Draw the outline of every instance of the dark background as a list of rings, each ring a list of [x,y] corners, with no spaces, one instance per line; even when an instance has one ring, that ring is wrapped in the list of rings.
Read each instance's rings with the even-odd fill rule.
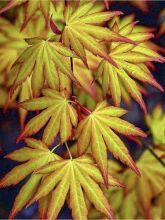
[[[20,147],[22,143],[16,145],[15,142],[17,136],[18,136],[20,128],[19,127],[18,113],[14,110],[9,110],[5,115],[2,109],[0,109],[0,146],[2,150],[0,154],[0,177],[4,176],[10,169],[18,163],[2,158],[4,155]],[[129,3],[123,4],[124,3],[119,1],[114,3],[110,8],[114,10],[119,10],[123,11],[125,15],[135,13],[136,15],[136,20],[141,21],[138,23],[146,26],[159,28],[160,22],[158,15],[161,9],[165,8],[165,1],[152,1],[150,7],[149,13],[145,14],[138,9],[134,7]],[[4,219],[7,218],[15,197],[19,190],[26,180],[21,182],[21,183],[14,187],[9,187],[4,189],[0,189],[0,219]],[[151,111],[154,105],[161,102],[164,107],[165,103],[165,95],[152,87],[148,87],[149,93],[148,97],[143,97],[147,105],[148,111]],[[127,116],[127,120],[131,121],[131,122],[145,130],[146,128],[143,117],[144,117],[143,113],[137,104],[133,102],[133,107],[130,112]],[[165,65],[159,63],[155,63],[156,69],[154,75],[158,82],[165,88]],[[26,219],[37,218],[36,209],[37,211],[37,205],[35,204],[30,207],[22,211],[16,218],[22,219]],[[59,219],[65,219],[71,218],[70,212],[66,206],[60,213]],[[158,38],[154,40],[157,44],[161,46],[165,46],[165,35],[164,37]],[[131,152],[134,158],[137,158],[137,154],[139,154],[139,152],[135,146]]]

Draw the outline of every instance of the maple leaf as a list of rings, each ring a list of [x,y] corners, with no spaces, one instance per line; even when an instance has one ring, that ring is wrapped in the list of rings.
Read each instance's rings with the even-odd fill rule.
[[[155,198],[164,193],[164,186],[163,181],[164,183],[165,173],[164,168],[160,162],[148,151],[146,150],[139,159],[136,163],[141,172],[141,177],[139,178],[129,171],[130,170],[125,170],[122,175],[118,172],[118,177],[126,186],[123,191],[120,190],[119,198],[115,197],[117,196],[116,192],[119,191],[116,187],[116,191],[110,189],[106,194],[108,198],[111,204],[114,198],[118,204],[115,209],[118,214],[119,219],[138,219],[139,213],[142,218],[148,219],[153,219],[153,207]],[[154,150],[154,151],[160,159],[163,156],[164,152],[159,150]],[[139,207],[137,208],[134,207]]]
[[[34,0],[36,1],[30,0],[15,0],[13,1],[9,0],[7,5],[0,9],[0,14],[1,14],[17,6],[24,4],[25,8],[25,16],[24,21],[22,26],[22,30],[32,18],[35,14],[38,9],[41,11],[44,17],[46,25],[48,24],[49,14],[50,9],[50,5],[52,0],[45,0],[47,1],[39,0]]]
[[[132,179],[132,184],[127,185],[129,186],[126,190],[131,193],[132,190],[135,190],[136,194],[135,202],[138,203],[141,208],[141,211],[144,217],[147,218],[149,217],[152,218],[151,213],[151,205],[152,199],[159,195],[160,195],[160,193],[164,191],[164,184],[163,184],[165,176],[165,172],[164,168],[161,163],[157,160],[155,158],[149,151],[145,151],[137,163],[137,165],[141,171],[141,178],[138,178],[134,176],[131,172],[125,173],[125,177],[123,177],[122,182],[123,180],[125,184],[129,183],[127,182]],[[153,151],[159,156],[160,158],[163,152],[158,150]],[[151,165],[154,164],[154,166]]]
[[[35,171],[50,162],[53,161],[60,159],[60,157],[52,152],[48,150],[48,148],[44,143],[39,140],[34,139],[30,138],[26,138],[25,142],[27,146],[21,148],[5,156],[5,158],[20,162],[25,162],[15,167],[0,180],[0,188],[18,184],[21,181],[30,174],[32,174],[28,180],[23,186],[16,197],[14,204],[10,213],[10,219],[14,218],[14,217],[27,203],[32,197],[36,191],[43,175],[34,173],[34,171]]]
[[[90,155],[82,155],[84,156],[75,159],[63,160],[65,159],[60,160],[56,163],[57,162],[49,163],[48,165],[37,171],[37,173],[42,174],[46,174],[46,176],[42,182],[38,190],[33,198],[29,203],[29,205],[38,200],[50,194],[51,192],[51,199],[50,199],[46,218],[51,219],[56,219],[63,205],[68,194],[69,194],[69,206],[72,210],[72,215],[74,219],[87,219],[87,214],[88,212],[84,197],[87,196],[88,200],[94,205],[96,209],[105,214],[108,218],[113,219],[113,214],[111,209],[106,199],[103,194],[99,185],[103,183],[103,179],[101,174]],[[114,185],[121,186],[113,177],[109,175],[109,184]]]
[[[117,219],[154,219],[154,204],[155,199],[161,195],[163,196],[164,192],[164,186],[163,182],[165,177],[165,173],[164,168],[160,162],[148,151],[146,150],[139,159],[136,163],[141,172],[141,176],[140,178],[136,176],[129,170],[124,170],[122,173],[122,168],[117,164],[113,161],[109,161],[108,171],[113,173],[126,187],[122,190],[116,187],[111,187],[107,189],[105,188],[103,189],[104,193],[116,214]],[[105,216],[101,216],[99,212],[97,212],[95,208],[91,208],[89,212],[89,218],[91,219],[95,218],[96,219],[105,218]],[[154,150],[160,159],[163,156],[164,152],[159,150]],[[161,209],[162,204],[162,200],[160,197],[160,203],[156,208]],[[161,211],[157,216],[158,219],[162,219]]]
[[[122,141],[115,133],[116,132],[127,136],[131,135],[132,136],[140,136],[144,137],[146,136],[142,131],[131,124],[119,118],[127,112],[123,109],[111,106],[108,106],[106,102],[98,103],[94,111],[86,117],[79,123],[76,135],[76,138],[78,138],[78,154],[81,155],[91,146],[92,153],[101,171],[106,183],[107,179],[107,149],[118,159],[123,162],[127,165],[134,171],[138,174],[140,174],[136,166],[128,152],[128,151],[125,145]]]
[[[53,142],[58,133],[60,133],[61,141],[62,143],[66,141],[71,135],[72,130],[72,126],[76,127],[77,125],[77,113],[76,111],[66,98],[65,96],[54,90],[50,89],[45,89],[42,91],[44,96],[39,98],[34,98],[21,103],[20,102],[20,107],[21,107],[29,111],[43,110],[41,113],[31,119],[26,125],[24,129],[18,138],[17,141],[19,141],[24,138],[28,136],[32,135],[36,133],[43,127],[47,124],[47,126],[45,127],[42,140],[48,145],[51,145]]]
[[[141,43],[145,42],[153,36],[152,34],[144,32],[133,32],[136,22],[133,22],[124,24],[120,20],[116,23],[112,22],[113,26],[112,29],[121,35],[126,37],[136,42],[139,45],[132,45],[127,43],[113,42],[109,45],[110,47],[110,55],[117,64],[118,68],[111,64],[105,60],[101,61],[96,74],[96,78],[100,77],[102,81],[102,85],[104,97],[107,93],[109,89],[111,94],[115,105],[119,106],[121,102],[122,95],[123,97],[122,84],[128,92],[140,105],[146,113],[146,108],[140,91],[136,81],[144,82],[150,84],[163,91],[163,89],[160,84],[158,84],[152,75],[150,71],[146,65],[146,62],[155,61],[164,62],[164,58],[154,51],[146,46],[146,44]]]
[[[4,72],[6,74],[8,73],[13,63],[14,63],[18,56],[20,50],[24,49],[27,45],[23,38],[24,37],[22,33],[20,33],[18,29],[7,20],[4,18],[0,17],[0,33],[1,31],[0,38],[0,62],[1,60],[0,72]]]
[[[98,7],[94,7],[94,3],[86,1],[80,1],[79,7],[77,7],[77,2],[69,1],[66,6],[61,9],[63,13],[63,17],[61,18],[63,25],[61,32],[62,40],[65,45],[72,48],[75,52],[83,61],[87,66],[86,54],[85,49],[86,49],[95,55],[103,58],[114,65],[117,65],[112,59],[106,52],[104,47],[98,41],[120,41],[133,42],[113,32],[105,27],[101,27],[101,25],[108,21],[113,17],[122,13],[118,11],[110,12],[111,11],[104,12],[104,6],[100,3]],[[56,24],[56,20],[53,19],[55,24]],[[56,8],[58,8],[58,4],[57,2]]]
[[[76,57],[73,52],[69,49],[65,47],[59,42],[53,42],[36,38],[27,39],[26,40],[30,46],[22,53],[13,66],[12,70],[12,74],[17,75],[12,87],[11,88],[11,93],[21,84],[26,80],[28,76],[31,76],[32,86],[32,91],[34,96],[38,96],[40,93],[41,88],[42,90],[45,80],[50,88],[56,88],[57,80],[56,76],[59,75],[56,73],[60,72],[66,75],[72,79],[75,80],[74,76],[70,68],[70,64],[66,57]]]
[[[155,147],[157,147],[163,150],[165,149],[165,114],[161,105],[156,105],[151,114],[148,113],[145,117],[145,119],[146,123],[149,128],[153,138],[153,141],[155,145]]]
[[[22,31],[21,28],[24,22],[26,16],[23,5],[22,7],[19,8],[15,21],[14,25],[20,30],[23,35],[25,39],[28,38],[32,38],[37,37],[42,39],[46,39],[48,36],[50,32],[49,33],[49,28],[45,26],[44,18],[41,12],[37,11],[30,20],[24,28]]]

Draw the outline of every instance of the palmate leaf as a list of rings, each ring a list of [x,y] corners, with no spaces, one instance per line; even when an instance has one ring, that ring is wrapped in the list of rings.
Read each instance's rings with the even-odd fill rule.
[[[21,7],[20,7],[17,13],[17,16],[15,20],[15,26],[18,27],[18,28],[24,36],[24,38],[32,38],[37,37],[42,39],[46,39],[48,37],[49,33],[49,27],[46,27],[45,25],[44,18],[41,12],[37,11],[33,17],[30,20],[26,26],[22,31],[21,28],[24,22],[26,15],[24,10],[24,6],[23,6]]]
[[[146,137],[145,133],[140,130],[133,125],[119,118],[127,112],[123,109],[119,108],[106,105],[108,104],[104,101],[105,102],[98,103],[94,111],[79,123],[76,135],[78,139],[78,154],[81,155],[91,146],[92,153],[103,175],[106,184],[107,181],[107,149],[118,159],[130,167],[134,171],[139,174],[138,169],[132,159],[125,145],[119,137],[114,133],[116,132],[127,136],[131,135],[132,136],[139,136]]]
[[[133,175],[133,173],[126,171],[122,179],[122,180],[126,185],[127,183],[127,189],[124,189],[128,192],[124,193],[128,195],[135,191],[135,197],[133,201],[132,199],[132,203],[134,200],[134,205],[137,204],[141,207],[140,208],[142,214],[146,219],[149,218],[153,219],[152,212],[152,200],[162,193],[163,193],[164,189],[164,184],[165,172],[164,168],[160,162],[156,160],[154,156],[148,151],[145,151],[143,155],[142,155],[137,163],[138,168],[141,170],[141,178],[138,178]],[[157,150],[155,150],[155,152],[160,158],[162,154],[163,156],[163,151]],[[133,215],[128,217],[133,218]],[[123,205],[126,202],[125,199]],[[124,208],[123,206],[122,211]],[[125,216],[122,217],[125,218]]]
[[[157,213],[157,217],[155,218],[154,211],[155,201],[159,196],[163,196],[165,188],[163,182],[164,182],[165,174],[164,168],[160,162],[148,151],[146,150],[139,159],[136,163],[141,172],[141,177],[138,177],[133,173],[129,170],[125,170],[122,172],[123,168],[114,162],[110,161],[109,167],[109,171],[114,171],[112,172],[126,187],[122,190],[116,187],[114,188],[111,187],[107,189],[105,187],[104,192],[115,213],[118,219],[163,219],[161,211],[162,211],[162,205],[164,205],[162,198],[155,208],[160,209],[160,213]],[[94,214],[98,216],[97,220],[101,218],[98,212],[92,208],[89,212],[89,217],[94,218]],[[164,153],[164,152],[159,150],[153,150],[161,159]],[[113,162],[117,167],[114,168]],[[103,215],[102,218],[106,218]]]
[[[5,112],[10,106],[11,108],[12,103],[17,103],[16,99],[17,100],[20,102],[22,102],[28,99],[32,98],[31,82],[31,78],[29,76],[25,82],[24,82],[19,86],[17,88],[14,92],[12,96],[12,97],[8,94],[6,99],[5,102],[4,108]],[[24,109],[19,108],[18,110],[19,114],[19,119],[21,128],[25,127],[24,126],[26,117],[28,112]],[[14,75],[9,74],[7,84],[7,88],[9,89],[12,84],[15,77],[14,76]],[[16,109],[17,108],[17,104],[15,104]]]
[[[45,174],[46,176],[42,182],[35,195],[29,203],[29,205],[38,200],[50,194],[51,192],[51,198],[49,202],[46,218],[51,219],[56,219],[66,199],[67,195],[69,195],[69,206],[72,210],[72,215],[74,219],[87,219],[87,214],[88,212],[85,200],[85,196],[87,196],[88,200],[94,205],[96,209],[105,214],[109,219],[113,219],[113,214],[111,209],[106,199],[103,194],[101,189],[99,185],[103,183],[103,179],[99,170],[95,164],[92,158],[88,155],[84,155],[76,159],[70,160],[60,160],[57,162],[49,163],[49,164],[36,172],[39,174]],[[121,186],[112,176],[109,176],[109,184],[112,185]]]
[[[105,60],[101,61],[95,78],[101,78],[104,95],[110,90],[114,104],[119,107],[121,100],[122,95],[123,97],[122,85],[123,85],[130,95],[138,102],[146,113],[146,108],[140,91],[136,81],[144,82],[150,84],[163,91],[163,88],[156,81],[152,75],[150,71],[146,65],[146,62],[155,61],[164,62],[164,58],[157,53],[153,50],[147,47],[147,44],[143,44],[152,37],[152,34],[143,31],[139,32],[134,32],[136,22],[127,23],[123,26],[122,20],[114,24],[112,21],[113,28],[117,33],[130,39],[136,42],[139,45],[133,45],[126,43],[112,42],[110,46],[110,55],[117,64],[118,68],[112,65]]]
[[[66,142],[64,141],[68,140],[71,135],[72,130],[72,126],[76,127],[77,125],[77,113],[76,111],[66,98],[65,96],[54,90],[50,89],[45,89],[42,91],[44,96],[43,97],[31,99],[26,101],[22,103],[20,103],[20,107],[21,107],[29,111],[43,110],[41,113],[31,119],[26,125],[24,129],[18,138],[17,141],[19,141],[24,138],[28,136],[32,135],[36,133],[43,127],[47,124],[47,126],[45,127],[42,140],[48,145],[51,145],[53,142],[58,133],[60,133],[61,141],[61,143]]]
[[[0,18],[0,61],[1,63],[0,68],[0,72],[2,73],[8,74],[9,71],[12,65],[15,61],[20,53],[21,50],[27,47],[27,43],[25,42],[23,38],[24,38],[23,34],[19,32],[19,30],[7,20],[1,17]]]
[[[22,27],[23,29],[26,26],[30,19],[32,19],[32,18],[38,9],[40,9],[44,17],[46,25],[47,24],[48,24],[49,15],[50,9],[50,5],[52,1],[53,0],[45,0],[47,1],[39,0],[34,0],[36,1],[30,0],[17,0],[11,1],[13,0],[8,0],[8,4],[2,8],[0,10],[0,14],[1,14],[9,10],[14,7],[24,4],[25,8],[25,15],[24,21]]]
[[[110,12],[111,11],[104,12],[104,7],[101,3],[95,7],[95,4],[89,1],[80,1],[79,7],[77,7],[77,2],[72,1],[68,1],[67,4],[63,10],[63,16],[64,14],[63,21],[63,28],[61,32],[62,36],[62,40],[65,45],[72,48],[75,52],[83,61],[87,65],[86,55],[85,50],[86,49],[95,55],[103,58],[114,65],[117,65],[112,59],[106,52],[104,47],[98,41],[116,41],[133,42],[123,37],[118,34],[113,32],[107,28],[100,25],[102,25],[113,17],[122,13],[118,11]],[[54,20],[55,24],[57,22]],[[57,6],[58,8],[58,3]]]
[[[165,148],[165,113],[163,111],[163,107],[160,105],[156,105],[151,114],[148,113],[145,117],[145,119],[147,126],[148,126],[152,136],[154,145],[158,148],[164,150]]]
[[[65,74],[73,80],[75,80],[68,61],[67,57],[76,57],[73,52],[69,49],[65,47],[59,42],[51,42],[51,41],[34,38],[26,40],[30,46],[22,53],[13,66],[11,71],[13,75],[17,75],[12,87],[11,88],[11,93],[21,84],[27,79],[27,77],[32,75],[31,82],[32,80],[32,91],[34,96],[38,96],[45,82],[45,80],[50,88],[56,88],[57,84],[57,80],[56,78],[58,74],[57,73],[61,72],[61,74]]]
[[[27,182],[25,183],[16,197],[14,204],[10,213],[10,219],[14,218],[17,213],[23,208],[32,197],[36,191],[43,175],[34,173],[35,171],[50,162],[53,161],[60,159],[60,157],[52,152],[48,150],[48,148],[44,143],[39,140],[34,139],[30,138],[28,138],[24,141],[26,142],[26,146],[11,153],[5,156],[5,158],[20,162],[24,162],[22,164],[17,166],[7,173],[0,181],[0,188],[18,184],[21,181],[30,174],[32,174],[29,178]]]

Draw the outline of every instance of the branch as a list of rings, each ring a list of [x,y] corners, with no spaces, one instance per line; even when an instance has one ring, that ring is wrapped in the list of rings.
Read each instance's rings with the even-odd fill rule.
[[[142,144],[155,158],[161,165],[163,165],[164,168],[165,166],[165,162],[160,158],[159,157],[153,150],[149,142],[145,140],[144,141],[143,139]]]

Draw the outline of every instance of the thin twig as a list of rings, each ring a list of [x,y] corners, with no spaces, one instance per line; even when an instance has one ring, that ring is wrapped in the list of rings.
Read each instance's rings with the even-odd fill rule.
[[[70,57],[70,62],[71,68],[72,74],[74,70],[73,63],[73,57]],[[71,84],[72,96],[74,95],[73,86],[73,81]]]
[[[165,162],[160,158],[159,157],[153,150],[149,143],[145,140],[145,141],[142,142],[143,146],[152,154],[159,163],[165,167]]]
[[[60,142],[59,144],[52,148],[51,151],[52,152],[62,144]]]
[[[70,159],[73,160],[71,153],[68,146],[67,142],[65,142],[65,145],[69,154]]]

